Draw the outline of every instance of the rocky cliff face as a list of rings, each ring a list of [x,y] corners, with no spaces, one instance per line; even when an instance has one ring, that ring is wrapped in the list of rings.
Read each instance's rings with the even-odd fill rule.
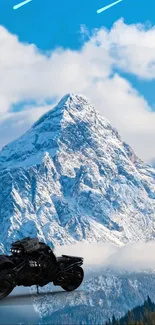
[[[12,241],[27,235],[33,236],[38,235],[40,239],[53,244],[64,244],[79,241],[95,241],[110,242],[119,245],[129,242],[135,242],[140,240],[147,241],[154,238],[155,234],[155,170],[138,159],[130,147],[122,141],[118,133],[107,120],[100,116],[92,105],[81,95],[68,94],[60,101],[57,106],[42,117],[23,136],[4,147],[0,153],[0,223],[2,231],[0,233],[1,250],[3,251]]]

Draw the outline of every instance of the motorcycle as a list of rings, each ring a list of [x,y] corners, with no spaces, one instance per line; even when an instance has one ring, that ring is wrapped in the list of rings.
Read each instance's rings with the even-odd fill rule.
[[[56,286],[60,286],[66,291],[73,291],[77,289],[81,284],[83,280],[84,276],[84,272],[81,266],[83,263],[83,258],[74,256],[64,255],[56,257],[51,248],[46,244],[42,242],[39,242],[38,238],[33,238],[27,237],[23,239],[15,242],[11,246],[11,255],[0,255],[0,300],[1,300],[8,296],[16,286],[30,286],[37,285],[37,291],[39,294],[39,286],[42,287],[47,284],[51,282]]]

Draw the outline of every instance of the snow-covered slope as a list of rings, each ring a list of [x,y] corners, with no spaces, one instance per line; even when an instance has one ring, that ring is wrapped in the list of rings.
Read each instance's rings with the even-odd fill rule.
[[[130,310],[136,306],[142,304],[147,297],[149,295],[154,302],[155,300],[155,291],[153,289],[155,285],[155,274],[143,273],[117,273],[107,270],[107,272],[102,273],[94,278],[87,278],[81,287],[77,291],[69,293],[65,292],[52,292],[51,285],[41,289],[42,293],[38,296],[36,294],[36,288],[33,288],[34,297],[33,295],[35,309],[39,314],[41,318],[40,324],[49,324],[53,325],[60,324],[64,325],[69,324],[87,324],[103,325],[105,321],[112,317],[113,313],[118,318],[124,315],[129,310]]]
[[[72,243],[76,241],[97,241],[110,242],[119,245],[129,242],[135,242],[140,240],[147,241],[154,238],[155,234],[155,170],[138,159],[130,147],[122,141],[118,133],[107,120],[100,116],[94,108],[85,98],[80,95],[68,94],[60,101],[57,106],[42,117],[23,136],[4,147],[0,153],[0,220],[1,230],[0,235],[1,249],[8,246],[12,240],[29,235],[38,235],[41,239],[54,244],[61,244]]]

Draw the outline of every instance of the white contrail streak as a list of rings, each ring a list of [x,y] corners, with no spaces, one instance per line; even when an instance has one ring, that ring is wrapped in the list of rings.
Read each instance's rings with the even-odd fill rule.
[[[124,1],[123,0],[119,0],[117,1],[102,8],[98,10],[97,11],[98,14],[112,7],[120,2]]]
[[[24,1],[14,6],[13,9],[15,10],[23,6],[32,1],[33,0],[28,0]]]

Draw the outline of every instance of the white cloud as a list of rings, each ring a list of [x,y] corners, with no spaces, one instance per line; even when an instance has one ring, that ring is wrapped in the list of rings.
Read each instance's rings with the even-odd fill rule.
[[[140,157],[146,160],[152,159],[155,155],[155,148],[153,140],[155,136],[155,113],[152,112],[145,98],[136,91],[129,82],[118,73],[114,73],[114,69],[118,68],[125,72],[129,72],[143,79],[150,80],[155,78],[155,28],[150,26],[136,25],[126,25],[122,20],[118,20],[110,31],[103,28],[94,31],[90,36],[86,28],[82,26],[80,31],[88,37],[81,50],[77,51],[58,49],[50,53],[40,53],[38,49],[33,45],[20,43],[16,36],[10,34],[4,27],[0,26],[0,136],[0,147],[9,141],[21,134],[42,114],[47,111],[50,107],[40,103],[50,99],[57,98],[58,101],[63,95],[69,92],[81,93],[88,97],[102,115],[109,119],[114,126],[118,129],[123,139],[129,143]],[[11,112],[12,105],[21,102],[30,100],[35,101],[38,107],[32,107],[28,109],[24,107],[22,112],[15,113]]]
[[[141,78],[151,79],[155,78],[155,27],[151,27],[149,24],[144,25],[140,24],[128,25],[123,24],[123,20],[119,20],[119,21],[115,23],[112,29],[109,33],[108,42],[111,49],[116,59],[115,62],[116,66],[122,68],[123,71],[129,72]]]
[[[60,246],[55,248],[55,252],[56,256],[60,255],[65,254],[76,256],[82,256],[84,259],[84,266],[86,270],[91,266],[98,268],[113,268],[118,270],[133,271],[139,271],[143,270],[147,271],[151,269],[151,270],[155,270],[155,257],[154,259],[155,241],[150,241],[152,242],[144,243],[140,242],[132,244],[128,244],[121,247],[116,246],[112,244],[102,243],[94,243],[90,244],[86,243],[79,243],[71,245]]]

